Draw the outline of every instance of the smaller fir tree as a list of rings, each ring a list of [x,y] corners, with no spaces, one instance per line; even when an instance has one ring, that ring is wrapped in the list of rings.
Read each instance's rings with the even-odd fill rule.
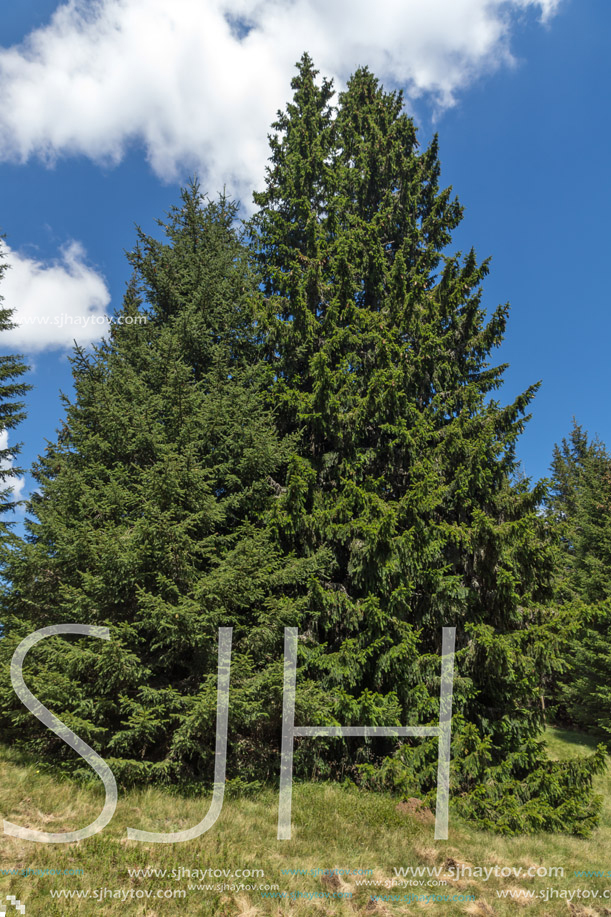
[[[559,715],[611,742],[611,582],[611,457],[604,444],[598,439],[590,440],[582,427],[575,422],[570,437],[555,447],[552,464],[552,489],[550,501],[550,516],[558,531],[562,561],[557,593],[565,601],[567,614],[573,617],[574,625],[566,652],[567,670],[560,678],[555,692]]]
[[[290,439],[280,440],[262,394],[271,373],[257,359],[260,332],[254,308],[261,293],[236,227],[236,205],[225,199],[206,203],[196,183],[184,190],[180,206],[171,209],[161,240],[139,231],[137,245],[128,257],[135,272],[109,339],[87,353],[77,349],[73,357],[74,398],[65,400],[66,414],[58,434],[33,469],[38,491],[32,498],[27,541],[12,553],[6,574],[11,583],[0,608],[6,638],[0,641],[0,727],[5,737],[70,770],[82,762],[22,706],[9,684],[10,657],[18,641],[38,628],[67,621],[108,626],[112,638],[102,646],[88,638],[51,637],[34,648],[26,661],[26,677],[34,695],[106,759],[120,783],[209,781],[214,773],[218,627],[233,627],[228,775],[244,781],[271,777],[278,765],[282,700],[282,626],[296,623],[292,591],[317,571],[317,558],[283,561],[260,521],[277,497],[273,484],[287,460]]]

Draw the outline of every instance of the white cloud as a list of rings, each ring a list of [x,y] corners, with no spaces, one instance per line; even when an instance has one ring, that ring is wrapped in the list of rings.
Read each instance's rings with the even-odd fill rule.
[[[0,484],[0,489],[11,488],[13,492],[11,499],[17,501],[22,498],[22,494],[25,484],[25,478],[21,478],[8,474]],[[9,435],[7,430],[0,430],[0,451],[8,450],[8,443]],[[6,472],[13,468],[13,457],[7,459],[0,459],[0,471]]]
[[[155,173],[169,180],[188,169],[200,171],[211,194],[226,184],[249,199],[252,186],[260,183],[267,150],[266,134],[278,108],[286,102],[295,61],[308,49],[322,73],[334,77],[339,87],[357,66],[367,63],[381,79],[403,85],[409,98],[428,94],[437,105],[452,105],[458,92],[478,76],[512,62],[509,44],[516,17],[529,7],[544,20],[552,16],[561,0],[265,0],[72,0],[58,7],[48,25],[31,33],[22,45],[0,50],[0,158],[23,161],[34,155],[50,161],[62,154],[83,154],[97,161],[118,162],[131,141],[143,143]]]
[[[85,251],[79,243],[72,242],[62,250],[61,258],[54,262],[42,262],[13,251],[7,246],[3,246],[5,260],[9,267],[3,277],[1,291],[4,307],[14,309],[13,320],[17,327],[2,332],[0,343],[2,348],[23,351],[30,353],[56,348],[70,348],[75,340],[84,347],[103,336],[108,330],[106,308],[110,301],[110,295],[103,278],[92,268],[85,263]]]

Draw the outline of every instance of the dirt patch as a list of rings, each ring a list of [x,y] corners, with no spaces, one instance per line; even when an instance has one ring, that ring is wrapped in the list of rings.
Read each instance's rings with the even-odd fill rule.
[[[431,810],[425,804],[422,800],[413,797],[399,803],[395,808],[400,814],[410,816],[423,823],[429,823],[434,822],[435,817]]]
[[[492,908],[483,898],[467,905],[464,911],[472,917],[494,917],[495,912]]]
[[[457,860],[453,857],[449,856],[444,860],[443,867],[446,870],[454,869],[452,870],[465,869],[473,869],[473,865],[467,861]]]
[[[592,908],[574,904],[570,902],[567,902],[568,910],[572,917],[598,917],[598,912]]]
[[[381,902],[370,899],[362,912],[367,915],[375,915],[375,917],[390,917],[391,913],[387,906]]]
[[[338,874],[336,873],[332,873],[328,875],[322,875],[321,880],[322,884],[329,890],[337,890],[341,887],[342,883]]]
[[[437,861],[439,857],[439,851],[433,847],[415,847],[414,851],[419,858],[426,863],[433,863]]]

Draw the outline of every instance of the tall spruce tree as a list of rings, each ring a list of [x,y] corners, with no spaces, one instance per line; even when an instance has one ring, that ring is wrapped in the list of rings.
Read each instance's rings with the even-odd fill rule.
[[[258,208],[250,227],[263,278],[267,309],[268,357],[275,379],[271,397],[283,436],[298,436],[298,446],[283,477],[271,524],[286,556],[310,557],[326,548],[331,555],[324,573],[310,579],[301,627],[299,699],[317,686],[324,692],[316,723],[373,724],[434,724],[437,713],[442,626],[458,626],[457,678],[455,683],[452,787],[461,811],[501,830],[556,829],[583,832],[595,824],[597,805],[588,798],[591,775],[601,764],[600,753],[581,767],[564,768],[547,761],[539,740],[543,723],[542,678],[557,666],[557,625],[548,606],[554,560],[538,510],[543,487],[516,480],[515,448],[536,384],[505,407],[492,397],[506,367],[489,365],[490,353],[502,340],[509,307],[499,306],[486,321],[480,285],[489,268],[474,255],[445,253],[463,210],[449,189],[441,190],[437,138],[422,152],[399,92],[386,92],[367,69],[357,70],[333,108],[333,90],[304,55],[293,82],[294,98],[274,124],[265,190],[254,195]],[[314,759],[341,774],[357,761],[371,781],[389,781],[414,794],[434,789],[436,740],[403,744],[304,740]]]
[[[31,386],[21,381],[28,368],[20,355],[3,353],[0,357],[0,436],[2,440],[0,444],[0,520],[3,548],[7,539],[7,526],[10,522],[5,514],[15,508],[16,504],[13,487],[13,478],[23,471],[14,465],[14,458],[20,453],[20,443],[9,446],[8,435],[26,416],[24,398]],[[13,320],[13,309],[5,307],[3,298],[0,294],[0,346],[3,345],[2,333],[15,327]],[[0,283],[8,267],[0,238]]]
[[[246,252],[235,229],[236,205],[224,199],[205,205],[194,183],[164,226],[162,242],[141,232],[130,258],[134,274],[110,337],[90,354],[78,349],[73,357],[74,399],[65,399],[66,416],[57,437],[33,469],[39,491],[32,497],[29,539],[12,557],[7,572],[13,587],[4,599],[1,618],[7,635],[0,643],[3,666],[0,699],[3,734],[70,768],[83,763],[55,735],[38,724],[11,691],[8,664],[16,643],[38,627],[67,622],[108,625],[111,641],[58,637],[43,640],[28,656],[26,678],[34,693],[66,724],[105,757],[120,782],[212,780],[215,742],[218,626],[233,626],[229,775],[245,780],[269,776],[277,766],[282,700],[282,623],[295,617],[289,587],[317,573],[316,557],[284,563],[258,519],[275,496],[270,476],[281,473],[291,440],[280,441],[261,394],[270,370],[256,360],[260,334],[254,308],[259,292]]]

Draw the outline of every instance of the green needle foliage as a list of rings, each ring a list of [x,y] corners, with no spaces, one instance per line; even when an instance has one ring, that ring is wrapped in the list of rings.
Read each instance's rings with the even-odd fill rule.
[[[3,728],[42,755],[53,754],[71,766],[74,754],[24,709],[9,688],[8,661],[17,641],[39,627],[68,621],[109,626],[111,641],[62,637],[45,640],[31,652],[27,677],[35,694],[74,731],[103,754],[121,782],[212,779],[216,720],[217,627],[233,626],[230,771],[245,780],[268,775],[275,767],[282,702],[282,623],[292,615],[289,585],[315,573],[315,559],[285,563],[258,521],[275,493],[268,480],[288,459],[290,439],[280,440],[262,395],[270,370],[255,359],[260,334],[253,309],[259,296],[257,282],[235,229],[236,205],[224,200],[204,205],[196,183],[183,193],[182,205],[171,212],[163,243],[140,232],[135,250],[128,256],[135,271],[111,337],[90,354],[77,350],[73,359],[75,394],[59,434],[34,469],[39,492],[32,497],[28,540],[11,558],[8,572],[13,588],[5,598],[2,620],[9,636],[0,642],[4,668],[1,701]]]
[[[605,738],[608,745],[611,740],[611,595],[611,457],[603,443],[596,439],[590,440],[582,427],[575,423],[570,435],[554,448],[552,467],[552,488],[549,504],[550,518],[559,535],[561,554],[558,592],[574,622],[566,653],[568,670],[558,679],[554,699],[558,706],[557,715]]]
[[[308,583],[298,694],[321,686],[326,693],[316,721],[350,724],[434,723],[437,717],[442,626],[457,626],[458,647],[455,692],[453,786],[461,811],[504,830],[555,828],[580,831],[592,826],[597,808],[587,799],[591,775],[601,764],[600,755],[571,774],[545,761],[537,740],[543,723],[542,678],[557,667],[558,623],[546,603],[551,595],[553,556],[538,509],[544,489],[515,479],[515,448],[536,384],[506,406],[492,398],[506,367],[490,365],[490,354],[502,339],[509,307],[500,305],[487,320],[480,300],[489,262],[445,252],[463,211],[449,189],[441,189],[437,138],[422,152],[399,93],[385,92],[368,69],[356,71],[334,109],[331,83],[318,83],[312,62],[306,54],[293,81],[294,98],[275,123],[265,190],[254,196],[259,209],[250,225],[267,296],[268,362],[274,369],[272,400],[283,436],[298,436],[298,448],[287,469],[272,523],[283,552],[307,559],[326,547],[332,554],[325,572]],[[420,794],[435,787],[437,742],[417,740],[394,749],[384,742],[319,745],[317,766],[342,773],[358,760],[366,780]]]
[[[26,676],[35,694],[108,760],[121,781],[211,781],[214,755],[218,626],[234,626],[229,725],[229,775],[247,784],[278,774],[285,625],[300,628],[296,724],[410,725],[437,724],[442,627],[457,627],[452,793],[460,812],[500,831],[562,830],[586,834],[597,821],[598,805],[591,795],[591,777],[602,765],[602,755],[564,765],[548,762],[541,745],[543,679],[557,669],[561,625],[550,606],[555,555],[538,508],[544,490],[515,479],[515,449],[536,385],[506,406],[493,399],[505,369],[488,362],[506,327],[506,305],[486,316],[480,300],[488,262],[445,252],[463,211],[449,189],[441,190],[437,140],[421,152],[399,93],[386,93],[368,70],[357,71],[338,101],[305,55],[293,83],[294,97],[275,123],[267,179],[245,239],[235,232],[236,207],[225,199],[204,205],[195,183],[170,215],[162,242],[141,233],[130,259],[135,272],[111,338],[90,355],[78,350],[73,359],[75,394],[59,434],[35,469],[38,487],[28,541],[12,554],[2,616],[0,722],[9,736],[69,764],[74,756],[23,709],[10,690],[8,663],[17,641],[40,626],[68,621],[108,625],[112,640],[52,639],[33,649]],[[435,801],[437,741],[306,739],[297,741],[296,776],[346,778]]]
[[[0,449],[0,529],[3,551],[12,539],[9,535],[10,521],[6,519],[7,512],[14,510],[17,504],[15,500],[11,479],[24,471],[13,464],[14,458],[20,453],[20,444],[8,446],[8,438],[4,440],[5,434],[14,429],[26,416],[23,398],[31,386],[21,381],[21,377],[27,372],[28,368],[20,354],[2,354],[0,358],[0,436],[4,437]],[[13,310],[4,306],[2,297],[0,294],[0,346],[2,342],[2,333],[15,327],[13,320]],[[4,253],[0,246],[0,282],[8,267]]]

